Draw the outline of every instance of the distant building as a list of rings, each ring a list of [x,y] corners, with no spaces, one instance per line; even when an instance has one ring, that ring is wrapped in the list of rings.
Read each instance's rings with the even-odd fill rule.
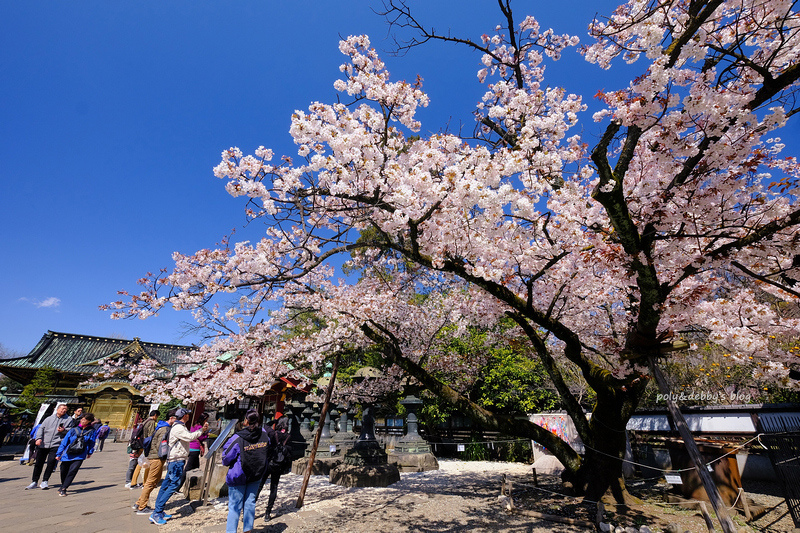
[[[49,366],[56,370],[57,380],[54,393],[47,398],[48,402],[66,403],[72,409],[79,406],[92,413],[114,428],[129,428],[135,421],[137,413],[146,413],[150,406],[136,388],[131,385],[123,371],[107,380],[98,376],[104,359],[118,359],[122,368],[128,368],[144,359],[154,360],[165,370],[176,367],[180,356],[186,355],[196,347],[167,344],[144,342],[137,338],[129,340],[48,331],[28,355],[19,358],[0,360],[0,372],[24,385],[29,384],[38,370]],[[8,395],[11,401],[17,399],[12,395]]]

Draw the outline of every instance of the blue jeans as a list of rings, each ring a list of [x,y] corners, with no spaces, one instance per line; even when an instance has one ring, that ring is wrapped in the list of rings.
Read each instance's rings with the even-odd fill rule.
[[[169,499],[180,487],[180,482],[184,467],[186,461],[176,461],[168,463],[166,478],[162,483],[160,490],[157,497],[154,509],[154,513],[163,513],[165,505]]]
[[[243,520],[243,531],[249,531],[253,529],[256,501],[261,483],[259,480],[242,485],[229,485],[229,498],[228,505],[229,509],[226,528],[227,533],[236,533],[240,515],[242,514],[242,510],[244,507]]]

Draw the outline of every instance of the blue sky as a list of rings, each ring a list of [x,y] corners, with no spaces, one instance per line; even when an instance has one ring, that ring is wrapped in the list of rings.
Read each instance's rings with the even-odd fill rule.
[[[170,254],[210,247],[244,221],[242,200],[229,197],[212,171],[224,149],[237,145],[247,154],[263,143],[279,154],[296,154],[288,134],[290,114],[314,101],[334,101],[333,83],[343,60],[336,47],[340,36],[367,33],[378,50],[391,50],[386,22],[372,11],[382,8],[377,1],[274,2],[268,1],[89,1],[73,2],[0,0],[0,161],[0,241],[2,248],[0,287],[0,345],[26,354],[47,330],[102,336],[140,337],[145,341],[190,344],[200,339],[195,335],[182,336],[181,322],[191,322],[189,314],[168,310],[146,321],[113,321],[97,306],[114,300],[118,289],[136,290],[136,280],[147,272],[171,266]],[[465,123],[468,132],[472,129],[470,112],[484,89],[475,80],[481,57],[462,48],[441,45],[419,48],[402,57],[383,56],[393,77],[411,80],[420,73],[432,104],[422,115],[424,132]],[[501,18],[494,1],[411,1],[422,19],[440,30],[477,39],[490,32]],[[597,11],[609,13],[614,2],[566,0],[557,3],[516,2],[519,21],[529,9],[544,25],[585,37],[585,27]],[[560,66],[553,81],[589,99],[599,89],[625,85],[625,79],[601,73],[594,67],[572,68],[569,60]]]

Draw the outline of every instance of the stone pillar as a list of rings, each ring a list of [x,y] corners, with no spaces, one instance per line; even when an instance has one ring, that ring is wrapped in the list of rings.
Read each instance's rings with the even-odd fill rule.
[[[300,432],[303,436],[307,443],[313,439],[313,434],[310,426],[311,416],[313,415],[313,411],[310,404],[306,404],[305,408],[302,412],[302,421],[300,427]]]
[[[344,463],[331,470],[330,475],[330,482],[338,485],[348,487],[362,487],[367,486],[384,487],[400,480],[400,475],[397,466],[387,463],[387,456],[376,439],[374,433],[374,423],[373,406],[366,405],[363,413],[361,434],[352,447],[345,455]]]
[[[388,461],[397,464],[400,469],[405,472],[414,472],[438,469],[438,462],[431,452],[431,446],[418,434],[418,421],[415,413],[423,402],[411,394],[399,403],[405,406],[408,412],[407,419],[407,434],[396,443],[393,451],[389,456]]]
[[[290,440],[293,453],[293,459],[303,457],[308,444],[307,440],[301,431],[301,426],[299,422],[299,418],[302,414],[304,408],[304,404],[298,401],[293,401],[287,404],[287,413],[283,416],[290,416]]]
[[[329,431],[331,438],[335,438],[335,437],[338,432],[336,428],[337,422],[338,417],[339,419],[339,413],[336,407],[332,406],[329,411],[330,417]]]

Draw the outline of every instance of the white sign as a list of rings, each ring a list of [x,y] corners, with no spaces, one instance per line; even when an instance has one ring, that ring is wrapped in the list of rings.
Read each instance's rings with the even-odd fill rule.
[[[45,403],[41,404],[35,420],[35,424],[33,425],[36,425],[40,423],[43,417],[45,412],[48,408],[50,404],[48,403]]]
[[[665,476],[666,482],[672,485],[682,484],[682,480],[680,475],[676,474],[665,474]]]
[[[460,452],[464,452],[465,450],[465,445],[463,444],[457,444],[457,451]]]
[[[335,453],[336,451],[336,445],[330,445],[329,448],[330,453]]]

